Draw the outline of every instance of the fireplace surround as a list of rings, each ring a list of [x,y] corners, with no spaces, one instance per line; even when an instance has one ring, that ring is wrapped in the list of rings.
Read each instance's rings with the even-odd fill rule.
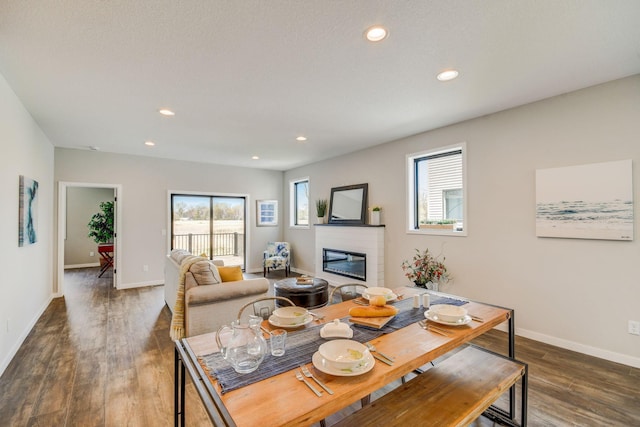
[[[327,280],[333,286],[350,283],[361,283],[367,286],[384,286],[384,225],[378,226],[363,225],[357,226],[322,224],[316,224],[315,229],[315,276]],[[366,259],[366,263],[363,262],[364,273],[362,278],[344,275],[341,271],[326,271],[324,267],[324,249],[335,249],[339,252],[351,253],[353,261],[353,254],[363,254]]]

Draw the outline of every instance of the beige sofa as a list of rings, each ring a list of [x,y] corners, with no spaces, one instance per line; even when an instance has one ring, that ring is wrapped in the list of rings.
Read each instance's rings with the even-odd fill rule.
[[[269,288],[269,280],[262,278],[250,279],[228,282],[222,282],[216,267],[225,264],[220,260],[200,260],[191,265],[185,276],[185,326],[186,336],[192,336],[214,331],[224,324],[228,324],[237,317],[238,310],[247,303],[253,300],[267,295]],[[173,312],[176,301],[181,265],[191,255],[188,251],[180,250],[173,250],[167,257],[165,265],[165,300],[169,309]]]

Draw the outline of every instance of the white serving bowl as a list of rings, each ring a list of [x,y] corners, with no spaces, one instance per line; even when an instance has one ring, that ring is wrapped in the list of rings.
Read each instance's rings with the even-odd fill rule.
[[[437,304],[429,307],[429,311],[432,315],[436,315],[440,319],[447,322],[457,322],[462,319],[467,315],[467,311],[465,308],[458,306],[446,304]]]
[[[365,293],[370,296],[380,296],[378,295],[384,296],[392,294],[392,290],[388,288],[382,287],[370,287],[363,291]]]
[[[364,363],[369,354],[368,348],[362,344],[356,341],[343,339],[339,339],[323,343],[318,350],[323,359],[329,363],[333,367],[339,369],[353,369]]]
[[[294,306],[285,306],[277,309],[273,311],[274,320],[278,323],[282,325],[296,325],[303,324],[305,320],[308,315],[308,310],[302,307]]]

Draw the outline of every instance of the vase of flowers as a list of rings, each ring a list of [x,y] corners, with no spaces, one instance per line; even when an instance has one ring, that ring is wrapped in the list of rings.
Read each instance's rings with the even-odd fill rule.
[[[431,252],[426,248],[423,252],[417,249],[411,261],[405,260],[402,264],[402,268],[406,277],[418,286],[438,291],[438,287],[440,283],[445,282],[449,279],[449,274],[446,267],[443,263],[445,259],[444,256],[441,261],[439,256],[433,256]]]

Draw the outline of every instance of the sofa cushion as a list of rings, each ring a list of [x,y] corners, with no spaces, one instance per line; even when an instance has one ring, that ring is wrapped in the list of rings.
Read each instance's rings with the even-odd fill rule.
[[[269,291],[269,280],[262,278],[244,280],[227,285],[219,286],[199,286],[189,289],[185,294],[185,299],[187,306],[187,312],[189,312],[189,307],[197,306],[246,297],[254,295],[257,298]],[[240,308],[244,303],[240,303],[236,308],[234,305],[234,311]],[[212,308],[212,313],[216,313],[215,304]]]
[[[182,249],[175,249],[171,251],[170,256],[176,263],[177,265],[181,265],[182,261],[187,257],[192,255],[189,251]]]
[[[239,281],[244,279],[242,271],[240,266],[225,266],[223,267],[218,267],[218,269],[222,282],[226,282]]]
[[[189,271],[193,274],[194,278],[199,286],[217,284],[222,282],[218,268],[211,262],[207,260],[201,260],[203,261],[198,261],[191,265]]]

